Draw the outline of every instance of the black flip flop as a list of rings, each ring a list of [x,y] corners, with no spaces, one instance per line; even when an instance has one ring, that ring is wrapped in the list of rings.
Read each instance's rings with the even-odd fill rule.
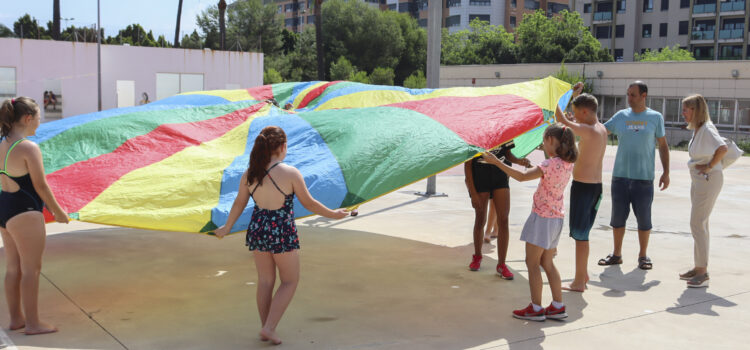
[[[605,266],[622,264],[623,263],[622,258],[621,256],[617,256],[612,254],[610,254],[606,256],[608,257],[599,260],[598,263],[599,266]]]
[[[651,260],[648,256],[638,257],[638,267],[643,270],[648,270],[652,269],[653,265]]]

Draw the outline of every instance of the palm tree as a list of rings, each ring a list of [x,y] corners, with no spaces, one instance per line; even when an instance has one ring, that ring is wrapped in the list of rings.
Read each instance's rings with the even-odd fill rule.
[[[174,43],[174,47],[179,47],[179,39],[180,27],[181,13],[183,2],[183,0],[179,0],[178,7],[176,25],[175,36]]]
[[[61,33],[60,22],[61,18],[60,13],[60,0],[53,0],[53,20],[52,31],[51,35],[54,40],[60,40],[60,31]]]
[[[225,13],[227,5],[225,0],[220,0],[218,4],[219,14],[220,37],[220,50],[225,50]]]
[[[316,39],[316,43],[318,74],[318,80],[325,80],[324,52],[323,48],[322,25],[321,9],[323,0],[315,0],[315,6],[314,13],[315,17]]]

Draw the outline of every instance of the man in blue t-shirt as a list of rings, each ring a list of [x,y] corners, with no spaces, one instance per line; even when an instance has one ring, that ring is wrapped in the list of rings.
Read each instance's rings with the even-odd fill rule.
[[[652,263],[647,254],[647,250],[650,232],[652,228],[651,217],[651,205],[653,201],[654,189],[653,183],[654,179],[655,151],[657,140],[663,171],[659,184],[662,191],[669,186],[669,149],[665,135],[664,119],[661,113],[646,107],[646,98],[649,90],[644,82],[636,81],[628,86],[627,97],[630,108],[618,111],[613,117],[604,124],[610,134],[615,134],[619,141],[612,178],[611,190],[612,198],[612,215],[610,224],[613,228],[614,240],[614,252],[605,258],[599,260],[598,265],[622,264],[622,255],[621,251],[625,230],[626,221],[629,215],[631,204],[637,220],[640,246],[638,267],[645,270],[652,269]]]

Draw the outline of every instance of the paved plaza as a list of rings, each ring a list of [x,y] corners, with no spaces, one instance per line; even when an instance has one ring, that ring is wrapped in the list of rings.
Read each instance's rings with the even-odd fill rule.
[[[609,146],[605,157],[604,198],[591,236],[590,283],[586,293],[564,292],[569,317],[563,321],[527,322],[511,318],[511,311],[529,304],[528,282],[520,231],[530,211],[536,182],[511,182],[510,244],[507,263],[517,278],[509,282],[495,275],[495,241],[487,245],[481,271],[468,271],[472,248],[473,213],[460,166],[437,176],[437,189],[448,197],[424,198],[413,194],[426,188],[423,180],[359,207],[360,215],[337,221],[316,217],[297,221],[301,239],[301,280],[297,293],[277,329],[284,342],[278,349],[743,349],[750,323],[750,270],[747,263],[750,250],[750,157],[744,157],[725,172],[725,183],[711,220],[710,288],[688,290],[677,275],[693,265],[693,240],[689,230],[690,188],[686,152],[671,151],[671,187],[654,195],[653,228],[649,251],[655,269],[646,272],[637,268],[638,241],[633,216],[628,222],[621,266],[599,267],[595,262],[612,251],[609,186],[616,148]],[[16,349],[256,349],[275,348],[257,338],[260,325],[255,304],[255,268],[241,233],[220,240],[200,234],[148,231],[74,222],[68,225],[50,224],[40,288],[41,317],[59,327],[59,333],[29,337],[18,331],[8,331],[7,304],[0,302],[0,344]],[[574,242],[564,229],[556,262],[564,282],[572,280],[574,270]],[[552,300],[545,284],[543,305]],[[543,159],[537,151],[529,157],[536,163]],[[4,254],[0,248],[0,264],[4,270]],[[657,156],[657,178],[661,173]]]

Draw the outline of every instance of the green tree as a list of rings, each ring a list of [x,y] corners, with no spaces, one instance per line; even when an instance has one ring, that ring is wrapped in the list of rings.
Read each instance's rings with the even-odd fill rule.
[[[6,26],[2,24],[0,24],[0,37],[13,37],[14,35],[13,31],[9,28]]]
[[[407,13],[403,13],[392,11],[381,12],[384,17],[393,17],[400,27],[402,36],[404,40],[404,49],[394,70],[395,74],[395,83],[398,85],[402,84],[405,79],[416,70],[426,71],[426,56],[427,34],[425,29],[419,27],[417,20]]]
[[[13,29],[15,36],[19,38],[40,39],[44,39],[48,40],[52,38],[47,31],[42,27],[39,24],[36,18],[32,18],[29,14],[25,14],[25,15],[19,18],[13,25]]]
[[[277,6],[272,2],[264,5],[262,0],[239,0],[227,7],[226,35],[225,39],[227,49],[237,51],[260,51],[267,55],[274,55],[283,49],[282,34],[284,29],[283,16],[277,12]],[[205,40],[206,47],[219,50],[221,46],[219,14],[218,5],[213,5],[197,15],[196,22],[202,33],[200,36]]]
[[[585,75],[568,71],[563,61],[560,68],[560,69],[557,73],[553,75],[556,78],[566,82],[572,85],[574,85],[579,82],[584,82],[584,87],[583,92],[591,94],[593,91],[593,87],[591,81],[585,77]]]
[[[354,82],[356,82],[366,84],[371,84],[370,79],[367,74],[367,72],[362,71],[358,71],[349,76],[347,80]]]
[[[274,84],[283,82],[284,80],[280,73],[274,69],[272,68],[268,68],[264,73],[264,84]]]
[[[299,36],[293,50],[289,54],[285,55],[280,52],[274,55],[264,55],[264,66],[268,69],[274,69],[279,72],[285,81],[304,81],[315,80],[317,77],[317,62],[315,36],[315,29],[311,27],[307,27]]]
[[[184,35],[181,41],[180,47],[187,49],[200,49],[204,48],[204,44],[203,40],[195,29],[190,35]]]
[[[453,65],[458,64],[512,64],[517,62],[517,54],[518,48],[514,41],[513,34],[507,32],[503,25],[491,25],[485,21],[474,19],[470,24],[470,29],[448,34],[447,28],[443,30],[443,37],[441,45],[441,60],[443,64]]]
[[[395,75],[393,70],[394,69],[390,68],[376,67],[370,75],[371,84],[380,85],[393,85]]]
[[[133,46],[145,46],[154,47],[158,46],[151,31],[147,32],[145,30],[140,24],[128,25],[125,29],[119,31],[115,37],[108,37],[106,41],[109,44],[129,44]]]
[[[401,28],[396,18],[361,1],[329,0],[323,3],[322,10],[322,27],[325,35],[323,39],[325,50],[325,61],[329,65],[341,56],[346,57],[352,64],[365,71],[372,71],[377,67],[384,67],[395,68],[399,62],[405,47],[405,41],[401,33]]]
[[[403,86],[407,88],[417,89],[426,88],[426,78],[423,72],[421,70],[416,72],[404,80]]]
[[[79,27],[71,26],[62,31],[61,36],[61,40],[65,41],[84,42],[89,42],[93,43],[97,41],[96,32],[96,28],[84,27]]]
[[[356,72],[357,70],[345,57],[341,56],[337,61],[331,64],[330,73],[331,80],[346,80],[350,76]]]
[[[516,30],[518,47],[519,62],[525,63],[578,62],[610,62],[614,59],[607,49],[601,47],[600,43],[584,25],[580,15],[576,12],[561,11],[559,16],[548,18],[542,10],[530,14],[525,14]]]
[[[284,54],[288,54],[293,51],[296,43],[299,37],[297,33],[290,31],[285,28],[282,32],[282,50]]]
[[[667,46],[660,51],[656,51],[646,50],[646,52],[642,54],[635,53],[635,60],[645,62],[677,61],[691,61],[695,60],[693,54],[689,51],[680,48],[678,44],[676,44],[671,48]]]

